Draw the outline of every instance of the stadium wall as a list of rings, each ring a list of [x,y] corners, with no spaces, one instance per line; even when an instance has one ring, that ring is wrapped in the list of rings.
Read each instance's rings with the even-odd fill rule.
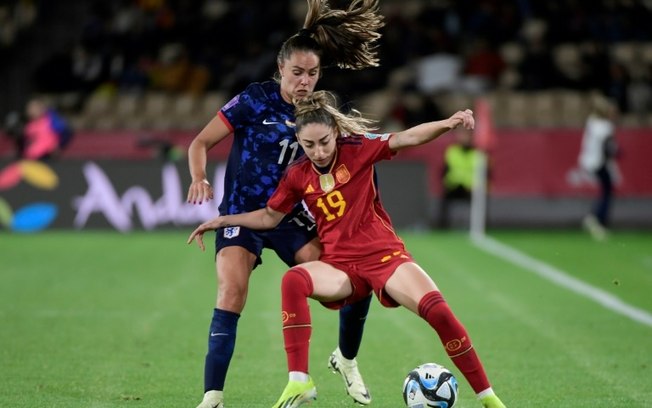
[[[58,158],[42,163],[11,160],[11,146],[5,137],[0,143],[0,221],[8,230],[33,231],[49,228],[109,228],[120,230],[189,227],[217,213],[216,203],[221,199],[221,182],[230,141],[219,145],[211,152],[210,177],[217,189],[216,200],[208,205],[193,206],[184,202],[189,179],[186,160],[165,161],[163,152],[172,145],[183,153],[195,134],[188,132],[149,133],[145,132],[91,132],[78,134],[70,148]],[[583,181],[574,170],[582,132],[571,128],[552,130],[500,130],[497,143],[491,154],[491,175],[488,220],[489,227],[560,227],[577,226],[590,205],[596,187]],[[402,152],[392,161],[381,163],[378,169],[381,196],[397,227],[427,228],[438,205],[439,177],[443,150],[453,137],[447,134],[441,141],[420,148]],[[652,228],[652,132],[647,129],[619,131],[618,138],[623,152],[619,162],[622,176],[617,192],[613,221],[615,227]],[[467,207],[463,204],[453,209],[453,216],[459,226],[467,222]]]
[[[207,170],[215,190],[214,200],[201,205],[193,205],[185,202],[186,188],[190,182],[186,162],[175,163],[152,160],[95,160],[91,161],[67,160],[46,164],[32,161],[2,162],[0,177],[0,221],[8,229],[20,232],[32,232],[49,228],[72,229],[113,229],[123,232],[139,229],[146,230],[181,227],[190,228],[218,214],[218,205],[222,198],[225,163],[221,161],[210,164]],[[378,172],[382,174],[381,191],[388,190],[387,197],[383,196],[387,208],[392,211],[397,226],[419,225],[427,211],[428,202],[425,165],[415,161],[406,161],[396,164],[384,163],[378,166]]]

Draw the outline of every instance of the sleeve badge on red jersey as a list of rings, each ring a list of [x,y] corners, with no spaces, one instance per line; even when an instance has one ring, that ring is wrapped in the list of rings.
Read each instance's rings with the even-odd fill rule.
[[[386,141],[390,138],[391,134],[391,133],[378,134],[374,133],[366,133],[365,132],[364,137],[371,140],[379,139],[382,141]]]

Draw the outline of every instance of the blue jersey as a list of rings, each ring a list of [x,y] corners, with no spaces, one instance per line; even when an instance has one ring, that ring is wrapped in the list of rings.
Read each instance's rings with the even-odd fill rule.
[[[275,190],[287,165],[302,155],[303,151],[296,140],[294,126],[294,106],[282,99],[279,84],[273,81],[260,83],[252,83],[244,91],[233,98],[217,114],[234,133],[234,139],[228,160],[224,182],[224,196],[219,208],[220,214],[233,214],[247,212],[263,208]]]

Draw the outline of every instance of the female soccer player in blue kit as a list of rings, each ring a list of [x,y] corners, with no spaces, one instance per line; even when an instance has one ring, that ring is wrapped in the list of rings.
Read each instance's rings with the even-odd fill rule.
[[[199,226],[189,237],[188,243],[195,239],[203,249],[202,236],[205,231],[238,225],[263,230],[275,227],[302,199],[315,217],[319,236],[324,248],[320,259],[292,267],[284,276],[282,282],[282,305],[283,331],[290,381],[273,408],[295,408],[316,398],[317,392],[308,370],[309,341],[311,334],[311,321],[307,298],[316,299],[328,308],[337,309],[366,298],[372,291],[385,307],[403,306],[424,319],[437,333],[446,352],[476,393],[485,408],[505,408],[503,404],[493,391],[482,364],[463,325],[456,318],[433,280],[414,261],[393,229],[389,218],[378,198],[374,177],[374,163],[389,159],[400,150],[432,141],[449,130],[462,126],[468,130],[474,127],[473,113],[469,110],[455,112],[449,119],[421,124],[404,131],[391,134],[370,133],[369,121],[355,114],[345,115],[339,112],[328,92],[318,91],[296,102],[296,137],[307,155],[290,166],[264,208],[244,214],[220,216]]]
[[[308,11],[303,29],[283,43],[277,58],[277,80],[252,84],[228,102],[196,137],[189,147],[189,162],[192,179],[187,198],[188,202],[199,204],[213,198],[213,190],[205,175],[207,151],[233,132],[234,140],[228,160],[224,184],[224,197],[219,209],[221,214],[236,214],[264,208],[287,165],[304,154],[293,133],[294,107],[291,101],[311,95],[321,74],[321,59],[326,57],[341,68],[360,69],[378,64],[372,45],[380,36],[377,31],[383,26],[382,17],[378,15],[378,0],[356,0],[345,10],[331,10],[323,0],[308,0]],[[246,301],[249,278],[254,268],[262,262],[260,256],[263,248],[271,248],[289,266],[319,258],[321,247],[314,226],[314,221],[298,204],[274,230],[261,232],[238,226],[218,229],[216,236],[216,263],[218,286],[216,305],[210,327],[204,377],[205,395],[198,408],[224,407],[223,391],[226,375],[235,345],[237,323]],[[343,375],[348,394],[359,404],[370,404],[371,398],[358,370],[356,360],[370,299],[368,298],[341,310],[339,345],[331,355],[328,364],[331,369]]]

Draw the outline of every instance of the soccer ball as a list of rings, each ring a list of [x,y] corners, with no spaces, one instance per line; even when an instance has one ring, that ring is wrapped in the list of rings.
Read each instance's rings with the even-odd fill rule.
[[[454,407],[458,397],[458,384],[456,379],[450,371],[443,366],[433,363],[428,363],[419,366],[409,372],[404,382],[403,389],[403,398],[407,406],[413,408],[426,408],[430,407],[445,408],[450,408]]]

